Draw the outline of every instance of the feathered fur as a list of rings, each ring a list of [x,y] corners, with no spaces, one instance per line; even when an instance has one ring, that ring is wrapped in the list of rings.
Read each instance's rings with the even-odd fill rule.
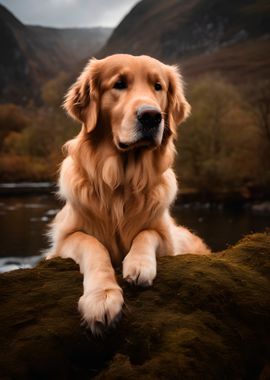
[[[71,257],[78,262],[84,275],[84,294],[79,301],[79,308],[85,320],[93,332],[98,332],[97,321],[110,323],[120,313],[123,302],[122,292],[116,282],[111,264],[118,265],[123,262],[123,273],[126,280],[150,286],[155,276],[155,255],[174,255],[184,253],[208,253],[207,249],[202,241],[183,227],[177,227],[169,213],[169,209],[177,194],[177,182],[172,167],[175,154],[174,141],[177,126],[189,115],[190,107],[184,96],[181,76],[176,67],[167,66],[152,58],[144,56],[136,57],[125,55],[117,55],[101,60],[91,60],[67,94],[64,105],[69,114],[82,123],[82,129],[78,136],[65,144],[66,157],[62,163],[59,181],[59,195],[67,202],[56,217],[51,228],[52,246],[48,258],[55,256]],[[163,116],[162,126],[163,132],[161,143],[155,147],[141,146],[140,141],[132,140],[136,134],[136,125],[133,114],[140,105],[145,103],[153,105],[158,108]],[[124,92],[115,91],[111,81],[117,79],[118,71],[122,77],[125,69],[125,79],[133,84]],[[123,152],[116,143],[124,136],[132,142],[132,149]],[[157,94],[152,90],[150,80],[153,76],[161,83],[164,89],[162,94]],[[88,305],[97,302],[97,312]],[[142,75],[143,71],[150,73],[148,77]],[[109,295],[113,300],[112,304],[108,300]]]

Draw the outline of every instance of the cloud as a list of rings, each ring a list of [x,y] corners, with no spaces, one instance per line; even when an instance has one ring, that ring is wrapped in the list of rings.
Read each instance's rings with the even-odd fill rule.
[[[109,26],[113,27],[117,25],[125,15],[139,0],[48,0],[44,1],[40,0],[0,0],[0,3],[7,7],[12,13],[24,23],[29,24],[60,27],[81,27],[104,26]]]

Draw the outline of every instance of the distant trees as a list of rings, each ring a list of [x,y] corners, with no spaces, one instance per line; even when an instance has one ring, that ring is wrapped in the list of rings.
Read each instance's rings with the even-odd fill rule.
[[[252,86],[249,86],[246,97],[247,97],[250,110],[254,117],[254,124],[257,128],[258,137],[260,141],[260,145],[257,154],[260,156],[261,170],[262,179],[265,186],[270,185],[270,81],[269,79],[256,83]]]
[[[68,76],[62,73],[56,78],[51,80],[44,85],[42,93],[44,103],[43,107],[38,108],[34,108],[30,105],[24,109],[13,104],[0,106],[0,180],[46,180],[55,179],[57,171],[57,167],[62,158],[61,147],[65,141],[74,136],[78,131],[77,125],[70,119],[66,117],[65,113],[60,106],[65,92],[68,86]]]
[[[29,125],[30,120],[27,114],[22,107],[18,106],[14,104],[1,104],[0,107],[0,149],[2,145],[6,136],[11,132],[20,132]]]
[[[259,142],[256,135],[256,128],[253,122],[251,113],[236,87],[226,81],[218,75],[208,75],[194,83],[190,91],[189,100],[192,105],[192,117],[179,129],[177,170],[181,181],[186,187],[191,187],[203,191],[235,190],[245,186],[253,186],[257,180],[257,170],[260,164],[257,153]]]
[[[266,139],[270,150],[270,80],[266,80],[255,84],[254,88],[249,88],[249,102],[252,109],[255,115],[257,120],[257,124],[261,131],[262,137]]]
[[[46,82],[43,86],[41,92],[42,99],[44,103],[47,107],[54,107],[52,108],[60,107],[63,101],[64,94],[71,83],[70,82],[70,77],[67,73],[63,72],[60,72],[58,76]]]
[[[248,88],[238,88],[230,83],[220,76],[212,74],[199,79],[190,84],[188,98],[192,106],[192,116],[179,129],[177,145],[178,154],[176,165],[176,169],[182,188],[190,188],[200,191],[213,192],[241,190],[256,186],[266,189],[270,187],[270,86],[269,81],[254,83]],[[63,97],[69,85],[68,75],[60,72],[59,76],[47,82],[42,89],[43,106],[37,109],[30,105],[24,108],[11,104],[0,105],[0,180],[43,180],[54,179],[57,171],[58,164],[62,158],[61,147],[64,142],[75,135],[79,131],[79,126],[66,116],[61,107]]]

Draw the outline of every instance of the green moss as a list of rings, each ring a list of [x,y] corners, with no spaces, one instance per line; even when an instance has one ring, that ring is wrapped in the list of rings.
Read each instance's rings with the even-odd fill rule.
[[[233,247],[209,257],[188,255],[160,258],[158,264],[158,275],[153,286],[148,289],[138,289],[124,284],[119,275],[119,281],[124,289],[126,305],[123,318],[115,330],[111,330],[102,338],[95,338],[80,325],[80,317],[77,311],[77,303],[82,291],[82,277],[75,263],[70,260],[55,259],[48,262],[43,262],[34,269],[16,271],[0,275],[0,379],[88,379],[93,377],[100,379],[256,379],[270,360],[269,354],[270,348],[270,236],[266,234],[256,234],[247,237]]]

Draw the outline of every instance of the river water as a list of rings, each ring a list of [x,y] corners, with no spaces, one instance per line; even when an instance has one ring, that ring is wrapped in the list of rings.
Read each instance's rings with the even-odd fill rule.
[[[48,224],[61,206],[53,195],[39,195],[5,196],[0,196],[0,225],[1,229],[0,252],[0,257],[23,257],[37,255],[48,246],[47,240],[45,236]],[[212,205],[208,203],[193,203],[191,204],[181,204],[174,207],[172,211],[177,222],[188,227],[201,236],[214,251],[223,250],[229,245],[233,244],[246,234],[252,232],[263,231],[270,226],[270,206],[268,202],[264,208],[262,205],[250,205],[239,210],[227,209],[221,205]]]

